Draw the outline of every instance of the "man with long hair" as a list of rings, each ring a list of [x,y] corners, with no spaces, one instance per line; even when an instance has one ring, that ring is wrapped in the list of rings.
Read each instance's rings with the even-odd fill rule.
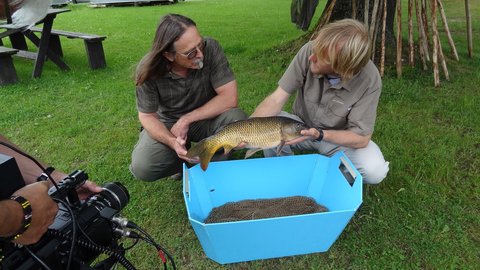
[[[133,151],[130,170],[136,178],[146,181],[153,181],[180,173],[183,161],[195,162],[186,157],[186,148],[191,141],[196,142],[213,134],[226,124],[247,118],[246,114],[238,108],[238,97],[236,80],[220,44],[212,38],[205,38],[201,36],[194,21],[184,16],[176,14],[169,14],[162,17],[156,32],[152,48],[143,58],[138,65],[136,75],[136,101],[139,119],[143,129],[139,136],[139,140]]]
[[[289,142],[290,147],[283,147],[282,155],[292,154],[292,150],[311,150],[328,156],[342,149],[362,175],[365,183],[378,184],[385,178],[389,169],[389,163],[385,161],[382,153],[377,145],[371,139],[376,118],[376,112],[381,90],[381,78],[377,69],[370,59],[371,53],[370,41],[367,30],[360,22],[350,19],[345,19],[325,25],[317,34],[316,38],[303,46],[297,54],[280,80],[276,90],[259,104],[252,116],[261,116],[284,115],[306,123],[311,129],[301,131],[304,136],[299,139]],[[293,93],[297,93],[293,106],[293,114],[286,113],[281,110]],[[265,150],[265,156],[272,156],[276,153],[271,150]]]

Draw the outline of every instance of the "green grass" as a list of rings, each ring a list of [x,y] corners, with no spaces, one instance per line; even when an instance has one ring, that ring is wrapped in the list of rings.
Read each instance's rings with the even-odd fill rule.
[[[78,168],[86,170],[92,179],[101,184],[111,181],[120,181],[129,189],[132,198],[123,214],[144,228],[174,256],[179,269],[392,269],[475,269],[480,263],[480,184],[480,109],[480,73],[479,48],[474,46],[474,59],[467,58],[463,1],[443,1],[460,57],[459,63],[447,58],[451,81],[442,80],[441,88],[433,88],[433,72],[405,67],[402,79],[397,79],[394,67],[387,69],[373,139],[380,145],[391,167],[388,177],[379,186],[365,186],[363,204],[329,252],[220,266],[206,257],[188,221],[181,190],[181,182],[169,180],[145,183],[134,180],[128,171],[131,151],[137,139],[139,123],[136,116],[133,73],[136,64],[149,49],[160,17],[169,12],[181,13],[195,19],[202,34],[217,38],[223,46],[238,80],[241,107],[250,114],[260,101],[272,91],[295,52],[292,41],[304,34],[290,22],[290,1],[209,0],[180,2],[176,5],[104,8],[91,8],[85,5],[69,5],[72,11],[58,16],[53,28],[108,35],[104,45],[108,66],[105,70],[89,70],[82,41],[63,39],[64,57],[71,70],[63,72],[50,62],[46,63],[41,79],[31,79],[33,62],[15,58],[14,62],[20,79],[18,84],[0,88],[0,132],[43,160],[59,169],[69,172]],[[140,244],[126,254],[138,269],[163,269],[152,247]],[[477,15],[480,11],[480,0],[471,0],[475,39],[479,37],[480,22]],[[443,41],[444,53],[449,56],[448,43]],[[314,23],[320,14],[319,7]],[[395,59],[386,59],[391,64]]]

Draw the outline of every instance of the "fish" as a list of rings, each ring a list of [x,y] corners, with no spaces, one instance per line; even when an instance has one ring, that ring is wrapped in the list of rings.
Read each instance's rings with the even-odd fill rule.
[[[299,131],[310,128],[303,123],[287,117],[279,116],[273,116],[269,117],[254,117],[244,120],[240,120],[226,125],[218,132],[200,141],[188,150],[186,156],[193,159],[198,157],[200,160],[200,166],[205,172],[212,157],[219,149],[223,147],[226,156],[230,151],[241,143],[245,143],[245,148],[250,149],[246,152],[245,159],[251,156],[256,152],[263,149],[276,148],[278,154],[287,142],[302,136]]]

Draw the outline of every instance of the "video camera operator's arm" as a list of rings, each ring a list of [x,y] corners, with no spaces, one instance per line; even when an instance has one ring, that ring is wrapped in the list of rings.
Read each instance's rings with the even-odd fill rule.
[[[54,221],[59,206],[48,196],[48,183],[44,182],[39,182],[28,185],[16,191],[13,195],[21,196],[30,202],[32,213],[31,223],[28,227],[14,242],[20,244],[26,245],[36,243],[47,230],[49,225]],[[0,237],[9,237],[18,234],[23,225],[24,215],[21,204],[13,200],[2,200],[0,203]]]
[[[43,172],[33,161],[11,149],[0,144],[0,153],[10,156],[15,158],[21,173],[26,185],[28,185],[37,182],[38,178]],[[97,185],[90,181],[86,181],[86,183],[77,190],[79,198],[84,199],[93,193],[97,193],[102,191],[101,187],[97,186]],[[62,180],[69,175],[65,173],[57,170],[54,170],[51,174],[51,178],[58,182]],[[14,144],[4,137],[5,136],[0,135],[0,141],[4,142],[17,148],[22,149]],[[39,161],[42,165],[44,164]]]

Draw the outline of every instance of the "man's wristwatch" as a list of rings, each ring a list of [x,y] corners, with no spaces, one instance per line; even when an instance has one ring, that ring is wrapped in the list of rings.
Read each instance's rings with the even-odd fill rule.
[[[318,141],[322,141],[324,136],[324,133],[322,129],[318,128],[316,128],[319,133],[319,137],[315,140]]]
[[[10,236],[6,237],[1,237],[1,240],[7,242],[15,240],[21,236],[30,226],[31,225],[32,211],[31,205],[29,201],[23,197],[18,195],[14,195],[10,197],[10,200],[13,200],[20,204],[22,208],[23,212],[23,216],[22,225],[20,229],[14,234]]]
[[[37,182],[44,181],[48,180],[55,169],[54,167],[47,167],[43,173],[42,171],[42,174],[38,177],[37,178]]]

